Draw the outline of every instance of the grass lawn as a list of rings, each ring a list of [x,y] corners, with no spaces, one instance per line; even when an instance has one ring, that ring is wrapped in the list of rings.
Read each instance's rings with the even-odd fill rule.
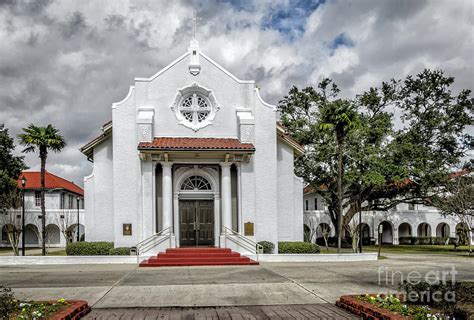
[[[66,254],[65,248],[51,248],[46,250],[48,251],[47,255],[50,256],[65,256]],[[26,248],[26,255],[29,256],[41,256],[41,249],[39,248]],[[4,256],[13,255],[13,252],[11,248],[1,247],[0,250],[0,256]],[[20,249],[20,256],[21,254],[21,247]]]
[[[460,246],[457,251],[454,251],[454,247],[451,245],[446,246],[444,245],[382,245],[381,254],[388,253],[413,254],[443,254],[463,256],[468,256],[469,250],[469,246]],[[363,252],[378,252],[378,246],[363,246]],[[337,253],[337,249],[333,247],[329,247],[329,252],[327,252],[325,246],[320,246],[321,252],[322,254],[326,253]],[[352,250],[349,248],[342,248],[342,253],[352,253]]]
[[[469,246],[462,246],[458,247],[457,251],[454,251],[454,246],[450,245],[387,245],[382,245],[381,253],[391,253],[414,254],[420,253],[429,254],[436,254],[463,255],[469,255]],[[363,248],[363,252],[378,252],[378,246],[367,246]]]

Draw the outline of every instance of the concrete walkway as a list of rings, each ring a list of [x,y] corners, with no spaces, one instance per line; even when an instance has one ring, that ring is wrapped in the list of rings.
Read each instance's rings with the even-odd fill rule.
[[[474,281],[474,258],[437,255],[411,255],[390,255],[388,259],[378,261],[343,263],[263,263],[259,266],[247,266],[156,268],[139,268],[129,265],[100,265],[22,266],[0,267],[0,284],[12,287],[18,298],[25,299],[54,299],[61,298],[86,300],[95,308],[133,308],[240,306],[279,305],[334,303],[340,295],[373,292],[389,292],[397,289],[402,277],[406,277],[409,272],[418,271],[423,276],[429,273],[456,270],[455,279]]]

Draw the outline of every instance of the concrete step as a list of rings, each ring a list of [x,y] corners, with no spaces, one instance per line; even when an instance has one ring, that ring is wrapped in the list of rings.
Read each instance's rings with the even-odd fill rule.
[[[209,256],[216,257],[238,257],[242,256],[240,254],[236,252],[227,253],[204,253],[200,252],[184,253],[171,253],[165,252],[167,253],[160,253],[156,256],[159,258],[174,257],[205,257]]]
[[[151,262],[145,261],[141,263],[140,262],[140,267],[154,267],[177,266],[207,266],[230,265],[258,265],[259,263],[255,261],[243,262],[244,261],[226,262],[199,262],[195,261],[177,262],[169,262],[165,261],[157,262]]]
[[[224,265],[257,265],[259,263],[247,257],[242,256],[238,253],[226,248],[200,247],[196,248],[171,248],[163,252],[140,263],[140,267],[151,267],[174,266],[201,266]]]
[[[185,262],[190,261],[200,261],[204,262],[209,261],[224,262],[229,261],[227,262],[240,261],[250,261],[250,259],[246,257],[211,257],[207,256],[209,257],[151,257],[151,258],[147,260],[151,262],[168,261],[181,261]]]
[[[166,253],[231,253],[232,251],[231,249],[225,248],[214,248],[208,247],[210,248],[205,247],[205,248],[198,247],[196,248],[172,248],[166,249]]]

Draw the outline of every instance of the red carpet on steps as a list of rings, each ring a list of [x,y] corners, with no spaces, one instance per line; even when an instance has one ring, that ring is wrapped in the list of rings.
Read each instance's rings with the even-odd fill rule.
[[[140,267],[153,267],[176,266],[199,266],[222,265],[258,265],[259,263],[227,248],[201,247],[185,247],[183,248],[173,248],[167,249],[165,253],[160,253],[156,256],[150,258],[140,263]]]

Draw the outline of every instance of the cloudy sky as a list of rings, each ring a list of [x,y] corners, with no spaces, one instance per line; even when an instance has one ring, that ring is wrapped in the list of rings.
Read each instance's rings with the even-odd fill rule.
[[[292,85],[302,86],[313,85],[323,77],[332,77],[349,97],[392,77],[399,78],[419,72],[424,68],[439,68],[456,77],[456,89],[474,89],[473,78],[473,2],[469,0],[443,0],[301,1],[282,0],[236,1],[141,1],[117,0],[101,1],[32,0],[28,1],[0,0],[0,121],[15,135],[30,122],[39,125],[52,124],[59,128],[69,142],[67,148],[59,154],[51,154],[48,160],[48,170],[82,185],[83,176],[90,173],[91,165],[77,149],[99,133],[100,126],[111,118],[111,104],[125,97],[135,76],[147,78],[186,51],[192,34],[191,12],[195,9],[202,18],[198,26],[197,37],[204,52],[240,78],[255,79],[267,101],[276,104]],[[26,160],[31,169],[38,169],[38,159],[31,154]]]

